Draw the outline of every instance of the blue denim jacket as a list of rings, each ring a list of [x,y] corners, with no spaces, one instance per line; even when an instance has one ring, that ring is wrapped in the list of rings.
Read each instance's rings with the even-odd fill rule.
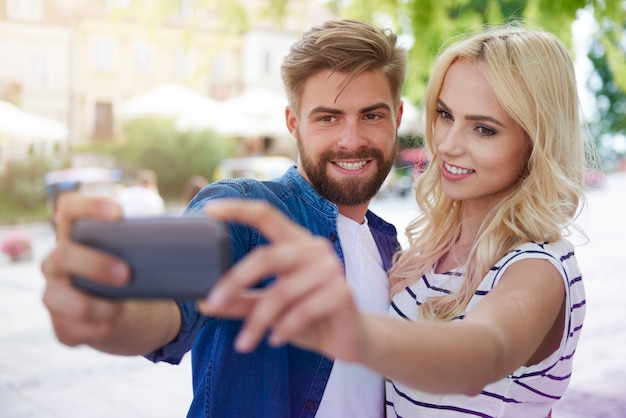
[[[251,354],[240,354],[234,351],[233,342],[242,322],[205,317],[198,314],[192,302],[179,302],[182,315],[182,325],[178,337],[168,345],[146,357],[153,361],[163,361],[178,364],[186,352],[192,349],[193,387],[194,397],[187,417],[265,417],[269,418],[314,417],[323,394],[333,361],[319,354],[288,345],[278,348],[270,347],[264,342]],[[220,181],[207,186],[190,202],[187,212],[198,212],[207,200],[226,197],[267,200],[281,210],[296,222],[306,227],[314,234],[328,237],[343,262],[343,254],[338,237],[337,226],[338,208],[320,196],[295,168],[290,168],[281,178],[265,182],[246,179],[233,179]],[[368,211],[367,218],[373,236],[379,249],[386,271],[390,268],[392,254],[400,249],[395,227]],[[268,242],[255,229],[239,225],[231,225],[233,259],[237,261],[243,257],[254,247]]]

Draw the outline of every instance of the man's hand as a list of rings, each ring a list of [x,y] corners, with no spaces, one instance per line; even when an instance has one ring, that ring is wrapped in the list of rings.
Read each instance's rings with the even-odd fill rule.
[[[124,285],[130,278],[128,266],[121,260],[109,255],[75,243],[70,238],[71,222],[80,217],[84,217],[113,222],[120,219],[122,215],[121,209],[116,203],[101,197],[88,197],[72,191],[59,196],[56,220],[57,232],[57,245],[43,261],[41,267],[46,280],[43,302],[49,311],[54,329],[59,340],[66,345],[73,346],[83,344],[96,345],[112,336],[116,323],[124,308],[124,303],[111,301],[94,297],[77,289],[72,285],[70,276],[74,274],[112,285]]]

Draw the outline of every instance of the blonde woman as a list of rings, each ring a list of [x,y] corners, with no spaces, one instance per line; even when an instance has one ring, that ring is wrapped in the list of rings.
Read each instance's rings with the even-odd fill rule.
[[[584,147],[580,129],[579,108],[572,59],[562,43],[550,33],[513,26],[495,28],[457,42],[443,52],[436,63],[425,97],[426,129],[424,139],[433,161],[419,179],[416,195],[421,214],[407,228],[410,247],[398,254],[391,272],[392,295],[388,317],[360,313],[344,283],[342,267],[326,242],[291,225],[265,205],[251,206],[229,201],[208,208],[211,215],[256,225],[273,243],[237,265],[199,308],[208,313],[247,318],[245,326],[236,343],[240,351],[250,351],[269,329],[269,342],[278,345],[288,342],[315,349],[331,357],[362,363],[387,377],[386,390],[387,416],[454,417],[546,417],[567,388],[585,311],[584,287],[572,244],[563,236],[579,211],[583,194]],[[258,295],[245,288],[271,272],[280,278],[270,291]]]

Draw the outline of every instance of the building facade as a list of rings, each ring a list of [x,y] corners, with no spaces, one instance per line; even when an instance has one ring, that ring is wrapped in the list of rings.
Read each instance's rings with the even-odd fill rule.
[[[166,83],[176,83],[215,100],[226,100],[249,88],[262,87],[283,93],[279,72],[280,64],[290,45],[303,31],[332,17],[322,2],[315,0],[292,0],[288,2],[288,17],[282,20],[280,29],[270,20],[260,16],[268,0],[245,0],[238,2],[204,2],[200,0],[172,0],[166,3],[123,0],[0,0],[0,56],[4,57],[0,70],[0,100],[8,101],[27,111],[61,122],[68,127],[67,144],[73,145],[91,141],[107,141],[116,138],[119,122],[118,111],[123,101]],[[242,23],[230,24],[221,16],[238,11],[246,15]],[[168,8],[156,10],[154,4],[167,4]],[[220,6],[208,6],[215,3],[225,3]]]

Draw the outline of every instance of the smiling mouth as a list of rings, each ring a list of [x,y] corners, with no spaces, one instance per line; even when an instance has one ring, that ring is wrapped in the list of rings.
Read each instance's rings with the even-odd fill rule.
[[[343,169],[351,171],[355,171],[360,169],[364,167],[365,165],[369,163],[369,162],[370,161],[366,160],[364,161],[352,162],[338,161],[332,162]]]
[[[444,166],[447,171],[453,174],[457,174],[458,175],[463,174],[467,174],[475,171],[473,170],[467,169],[455,166],[449,164],[444,162]]]

